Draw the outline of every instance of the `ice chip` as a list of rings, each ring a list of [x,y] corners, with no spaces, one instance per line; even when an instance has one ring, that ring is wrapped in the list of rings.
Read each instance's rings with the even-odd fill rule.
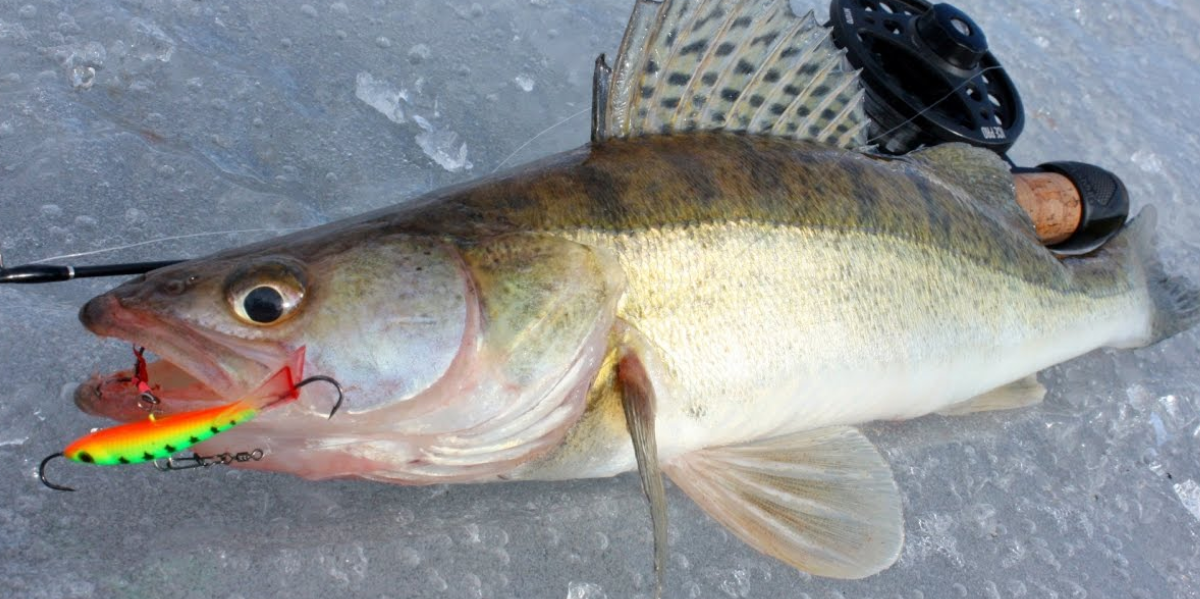
[[[404,89],[398,90],[385,81],[377,80],[370,74],[366,72],[360,72],[356,77],[355,96],[362,101],[378,111],[391,121],[397,124],[408,122],[401,102],[409,102],[408,90]]]
[[[423,131],[416,136],[416,141],[423,151],[440,166],[450,172],[456,172],[473,169],[473,165],[467,158],[467,143],[460,143],[457,133],[445,129],[439,130],[425,118],[414,114],[413,118]]]
[[[601,586],[590,582],[571,582],[568,588],[567,599],[607,599],[607,595],[603,590]]]
[[[1173,487],[1176,494],[1185,508],[1195,517],[1200,521],[1200,484],[1193,480],[1189,479],[1181,483],[1174,484]]]

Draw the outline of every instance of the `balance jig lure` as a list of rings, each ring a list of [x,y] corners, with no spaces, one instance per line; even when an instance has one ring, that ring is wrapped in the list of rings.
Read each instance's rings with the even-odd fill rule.
[[[47,463],[56,457],[65,457],[76,462],[101,465],[131,464],[166,458],[252,419],[264,410],[296,400],[302,387],[317,381],[326,382],[334,386],[339,395],[328,417],[332,417],[341,406],[344,398],[339,382],[327,376],[315,376],[296,382],[303,375],[304,347],[294,353],[291,360],[258,388],[243,398],[223,406],[160,417],[150,416],[147,420],[120,425],[94,432],[74,441],[61,452],[46,457],[39,466],[38,474],[42,483],[55,490],[70,491],[75,489],[49,482],[44,474]],[[171,462],[159,469],[171,470],[222,463],[240,462],[261,459],[262,450],[243,453],[189,458],[197,463],[189,466],[181,466]],[[152,405],[157,405],[158,400],[150,391],[144,362],[140,353],[135,350],[139,360],[134,382],[142,393],[153,398]]]

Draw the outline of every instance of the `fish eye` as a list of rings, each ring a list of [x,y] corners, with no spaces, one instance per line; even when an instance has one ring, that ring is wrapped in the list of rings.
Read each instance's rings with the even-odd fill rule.
[[[302,302],[305,296],[305,289],[303,271],[293,264],[272,260],[242,267],[234,271],[226,280],[226,296],[232,310],[238,319],[248,324],[262,326],[275,324],[287,319]]]
[[[275,288],[268,286],[261,286],[254,289],[244,297],[242,307],[247,317],[256,323],[268,324],[276,321],[284,315],[284,299],[282,294]]]

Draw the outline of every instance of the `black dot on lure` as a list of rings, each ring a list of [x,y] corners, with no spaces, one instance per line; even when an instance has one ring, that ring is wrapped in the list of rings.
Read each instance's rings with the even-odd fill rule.
[[[932,5],[922,0],[832,0],[830,25],[835,43],[846,50],[848,60],[861,74],[866,91],[865,109],[874,123],[869,133],[872,143],[888,153],[902,154],[918,148],[948,142],[963,142],[1004,154],[1011,147],[1024,128],[1023,106],[1014,84],[988,48],[985,32],[967,15],[949,4]]]

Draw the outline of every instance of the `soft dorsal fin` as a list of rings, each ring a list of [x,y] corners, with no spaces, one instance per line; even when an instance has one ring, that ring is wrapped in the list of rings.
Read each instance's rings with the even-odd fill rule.
[[[865,146],[868,121],[863,108],[863,90],[856,72],[849,69],[826,28],[819,25],[811,12],[801,18],[792,13],[787,0],[638,0],[609,79],[603,61],[598,61],[592,141],[689,131],[720,130],[820,141],[845,148]]]
[[[972,198],[991,208],[1019,231],[1036,240],[1036,230],[1027,212],[1017,203],[1015,186],[1012,174],[1007,163],[992,151],[962,143],[946,143],[912,152],[901,158],[922,165],[937,178],[970,194]]]

